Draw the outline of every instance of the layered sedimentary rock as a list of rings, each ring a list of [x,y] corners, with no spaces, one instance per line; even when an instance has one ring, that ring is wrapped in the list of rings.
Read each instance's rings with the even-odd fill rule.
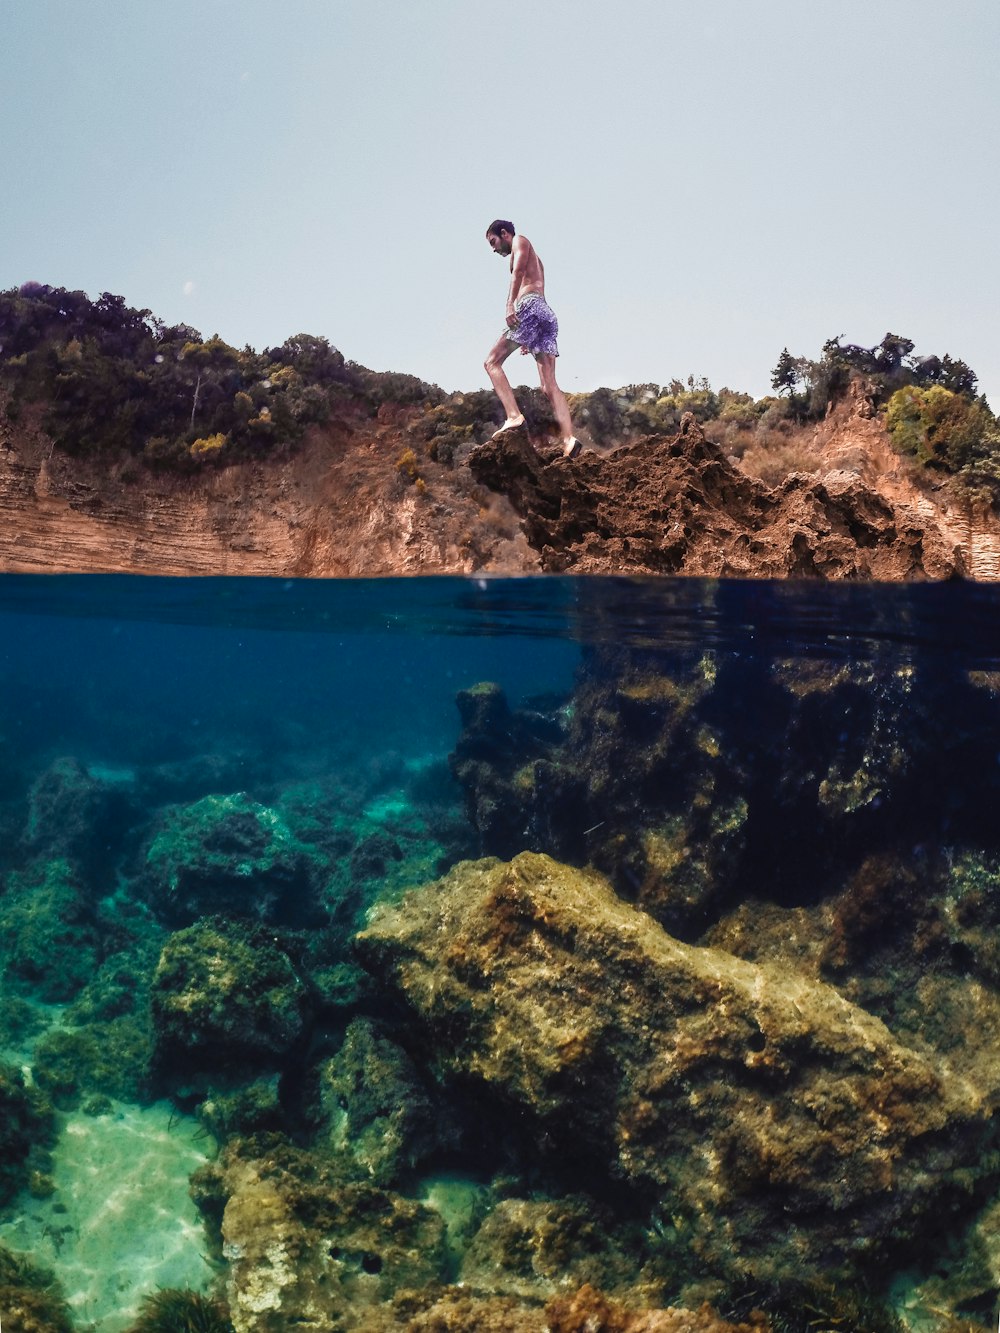
[[[650,916],[621,901],[602,877],[524,853],[510,862],[468,862],[396,906],[379,908],[357,942],[364,962],[403,999],[426,1034],[430,1059],[444,1078],[474,1079],[536,1120],[538,1131],[564,1147],[572,1142],[591,1172],[618,1177],[655,1205],[706,1263],[721,1270],[746,1262],[758,1273],[776,1275],[787,1265],[858,1263],[915,1233],[930,1210],[948,1206],[974,1175],[988,1133],[984,1100],[970,1085],[942,1078],[931,1058],[896,1042],[884,1024],[824,985],[788,968],[749,963],[719,949],[688,946],[671,937]],[[784,1253],[772,1246],[776,1228],[788,1237]]]

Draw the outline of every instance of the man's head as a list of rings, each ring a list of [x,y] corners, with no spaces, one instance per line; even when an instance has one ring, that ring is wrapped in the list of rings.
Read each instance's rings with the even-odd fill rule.
[[[514,237],[516,233],[512,222],[501,219],[497,219],[492,222],[487,230],[486,237],[488,242],[495,253],[505,256],[510,255]]]

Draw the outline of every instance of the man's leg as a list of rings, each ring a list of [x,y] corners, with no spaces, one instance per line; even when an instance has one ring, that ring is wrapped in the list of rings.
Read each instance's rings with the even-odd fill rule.
[[[506,419],[502,430],[523,424],[524,418],[519,408],[514,394],[503,367],[504,363],[514,350],[517,345],[502,334],[491,350],[484,364],[505,413]]]
[[[542,389],[549,401],[558,424],[564,453],[570,457],[578,451],[579,446],[574,436],[572,422],[566,398],[556,381],[555,372],[555,358],[550,354],[539,352],[536,356]]]

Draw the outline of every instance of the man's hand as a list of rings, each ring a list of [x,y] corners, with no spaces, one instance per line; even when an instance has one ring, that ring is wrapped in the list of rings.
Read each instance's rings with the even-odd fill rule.
[[[517,326],[518,318],[512,305],[507,307],[506,314],[506,322],[507,326],[513,329]]]

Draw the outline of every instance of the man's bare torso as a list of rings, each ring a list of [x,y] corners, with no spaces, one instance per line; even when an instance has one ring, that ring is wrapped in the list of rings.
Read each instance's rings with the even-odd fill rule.
[[[532,292],[544,296],[544,267],[531,242],[521,234],[514,240],[510,261],[511,275],[517,275],[510,299],[514,301]]]

